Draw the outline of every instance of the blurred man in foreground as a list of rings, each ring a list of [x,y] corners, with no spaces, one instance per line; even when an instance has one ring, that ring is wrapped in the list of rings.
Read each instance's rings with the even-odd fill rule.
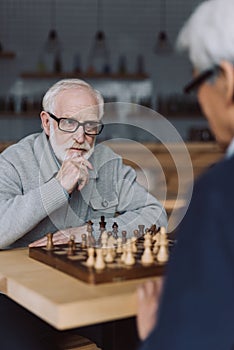
[[[158,296],[159,290],[156,284],[150,282],[138,289],[139,305],[138,324],[140,337],[143,341],[141,350],[155,349],[164,350],[225,350],[234,349],[234,239],[233,231],[234,223],[233,207],[234,189],[233,183],[234,165],[234,22],[234,0],[211,0],[201,3],[180,32],[178,39],[178,47],[183,50],[187,50],[194,69],[194,78],[185,88],[186,93],[196,91],[199,102],[214,134],[218,142],[226,151],[226,158],[207,171],[196,183],[189,209],[180,227],[177,244],[171,258],[158,311],[155,300]],[[154,310],[150,317],[146,310]]]

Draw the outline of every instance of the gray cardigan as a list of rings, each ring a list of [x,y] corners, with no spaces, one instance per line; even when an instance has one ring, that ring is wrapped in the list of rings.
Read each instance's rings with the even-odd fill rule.
[[[121,157],[102,144],[95,146],[95,150],[90,159],[94,169],[89,171],[90,175],[89,183],[80,191],[74,190],[70,198],[55,177],[59,169],[49,142],[46,135],[42,133],[28,136],[10,147],[0,154],[0,248],[22,247],[42,237],[48,232],[55,232],[60,229],[81,226],[90,219],[94,222],[94,233],[98,238],[100,216],[104,215],[107,220],[107,230],[111,230],[114,220],[119,226],[119,232],[126,229],[130,237],[140,223],[147,227],[154,223],[160,226],[167,226],[166,214],[160,203],[141,186],[136,181],[135,171],[130,167],[123,165]]]

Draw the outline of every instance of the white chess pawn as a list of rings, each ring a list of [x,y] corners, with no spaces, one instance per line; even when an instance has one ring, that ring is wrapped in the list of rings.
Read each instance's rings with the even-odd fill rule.
[[[105,267],[105,262],[104,262],[102,249],[98,248],[96,250],[96,260],[94,265],[95,269],[100,270],[104,269]]]
[[[147,230],[144,236],[145,240],[149,239],[151,242],[152,237],[149,231],[150,230]]]
[[[148,239],[145,239],[144,245],[145,249],[141,258],[142,265],[143,264],[152,264],[154,261],[153,255],[151,251],[151,241],[148,237]]]
[[[167,237],[166,230],[163,226],[160,231],[159,249],[158,252],[157,256],[157,260],[160,262],[165,263],[167,262],[169,258],[168,245],[168,241]]]
[[[110,247],[107,248],[107,253],[105,257],[105,262],[110,263],[114,261],[114,257],[113,255],[112,248]]]
[[[129,240],[126,245],[126,254],[124,262],[126,266],[127,265],[130,266],[135,264],[135,259],[132,253],[132,247],[131,240]]]
[[[136,253],[137,251],[136,240],[137,242],[137,237],[132,237],[131,240],[131,248],[133,253]]]
[[[89,267],[93,267],[95,263],[94,253],[94,249],[95,248],[91,247],[89,248],[88,249],[88,260],[87,258],[86,265]]]
[[[46,249],[49,250],[53,250],[54,245],[53,244],[53,233],[47,233],[47,242]]]
[[[107,231],[103,231],[101,235],[101,243],[102,253],[104,257],[107,253],[108,238],[108,234]]]
[[[82,248],[86,248],[87,246],[87,235],[86,234],[82,234],[81,237],[82,238],[81,245]]]
[[[116,243],[116,239],[111,235],[112,236],[108,237],[107,246],[110,247],[114,247]]]
[[[127,251],[126,243],[122,246],[122,251],[121,260],[124,264],[125,260]]]
[[[122,251],[122,239],[120,236],[117,240],[117,246],[116,253],[122,253],[123,249]]]
[[[103,231],[101,235],[101,244],[102,248],[106,248],[107,247],[108,235],[106,231]]]

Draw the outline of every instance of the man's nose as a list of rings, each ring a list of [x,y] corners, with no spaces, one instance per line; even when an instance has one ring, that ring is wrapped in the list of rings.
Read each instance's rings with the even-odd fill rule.
[[[75,131],[73,135],[74,135],[74,139],[79,143],[83,143],[85,139],[85,135],[83,126],[79,126],[77,130]]]

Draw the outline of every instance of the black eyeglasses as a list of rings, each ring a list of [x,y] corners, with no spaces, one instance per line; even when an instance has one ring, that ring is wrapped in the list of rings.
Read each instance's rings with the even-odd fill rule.
[[[58,124],[58,128],[62,131],[71,133],[75,132],[81,125],[83,128],[84,132],[86,135],[95,136],[100,134],[104,126],[101,122],[91,121],[80,122],[74,119],[70,118],[58,118],[53,114],[49,112],[47,112],[53,120],[54,119]]]
[[[195,78],[188,83],[183,89],[184,93],[188,94],[195,90],[197,90],[199,86],[212,77],[216,74],[220,72],[221,69],[220,66],[216,65],[213,68],[205,70]]]

